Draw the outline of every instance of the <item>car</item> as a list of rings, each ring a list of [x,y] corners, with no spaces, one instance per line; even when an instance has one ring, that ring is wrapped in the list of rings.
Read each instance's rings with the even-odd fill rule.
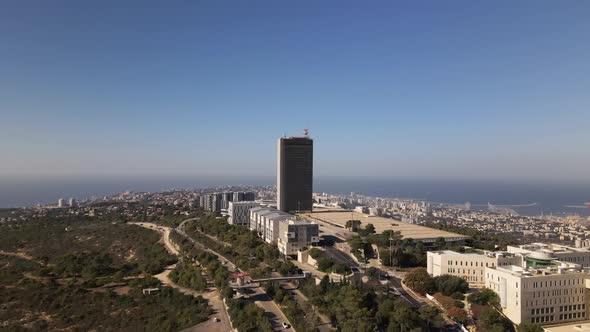
[[[282,324],[283,328],[287,329],[290,328],[290,324],[289,324],[286,322],[282,322]]]

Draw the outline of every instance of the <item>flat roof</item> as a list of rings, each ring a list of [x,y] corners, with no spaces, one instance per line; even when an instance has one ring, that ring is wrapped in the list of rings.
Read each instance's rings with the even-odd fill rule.
[[[586,320],[586,321],[572,323],[550,326],[543,326],[546,332],[590,332],[590,321]]]
[[[309,220],[313,221],[317,220],[339,225],[345,227],[347,221],[352,219],[355,220],[360,220],[363,228],[370,223],[374,225],[376,233],[382,233],[387,230],[399,231],[403,238],[411,238],[417,240],[425,241],[429,240],[433,241],[440,237],[450,240],[458,240],[467,239],[468,236],[418,225],[399,221],[393,219],[373,216],[369,217],[368,215],[354,211],[334,208],[314,208],[314,211],[310,213],[300,213],[299,215]]]

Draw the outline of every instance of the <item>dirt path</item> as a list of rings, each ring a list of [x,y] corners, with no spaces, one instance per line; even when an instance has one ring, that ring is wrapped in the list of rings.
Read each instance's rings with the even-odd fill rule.
[[[165,285],[174,288],[187,295],[195,296],[201,296],[206,299],[213,310],[212,317],[206,321],[182,331],[201,332],[199,331],[225,332],[232,331],[229,317],[219,292],[215,287],[203,292],[199,292],[189,288],[183,287],[173,282],[168,276],[177,264],[169,265],[163,272],[153,276]],[[176,246],[171,242],[169,237],[172,230],[171,228],[150,223],[140,222],[135,223],[129,223],[157,231],[162,234],[161,242],[170,253],[179,256],[180,252]],[[216,317],[219,321],[215,321]]]
[[[128,224],[137,225],[149,229],[154,230],[162,234],[162,237],[160,241],[164,244],[168,252],[175,255],[181,255],[178,249],[170,240],[170,234],[172,230],[170,227],[163,226],[151,223],[143,222],[132,222]]]

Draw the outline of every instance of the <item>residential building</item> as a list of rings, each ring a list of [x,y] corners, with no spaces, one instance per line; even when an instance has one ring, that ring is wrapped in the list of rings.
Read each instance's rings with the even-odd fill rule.
[[[259,206],[259,204],[254,202],[248,201],[230,201],[228,207],[228,223],[233,225],[248,226],[250,225],[250,209],[254,208]]]
[[[277,206],[279,210],[287,212],[311,211],[313,201],[312,197],[313,175],[313,140],[309,138],[306,131],[305,136],[299,137],[279,138],[278,143],[277,180]]]

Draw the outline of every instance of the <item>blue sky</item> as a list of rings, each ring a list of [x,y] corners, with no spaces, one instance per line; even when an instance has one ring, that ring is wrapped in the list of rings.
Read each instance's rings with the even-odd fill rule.
[[[590,19],[590,1],[497,1],[485,3],[470,1],[353,2],[341,1],[231,1],[100,1],[91,5],[77,1],[3,1],[0,5],[0,175],[15,177],[107,176],[144,175],[148,176],[275,175],[276,138],[284,134],[297,135],[307,126],[315,140],[315,174],[326,175],[478,179],[482,178],[574,180],[590,180]]]

